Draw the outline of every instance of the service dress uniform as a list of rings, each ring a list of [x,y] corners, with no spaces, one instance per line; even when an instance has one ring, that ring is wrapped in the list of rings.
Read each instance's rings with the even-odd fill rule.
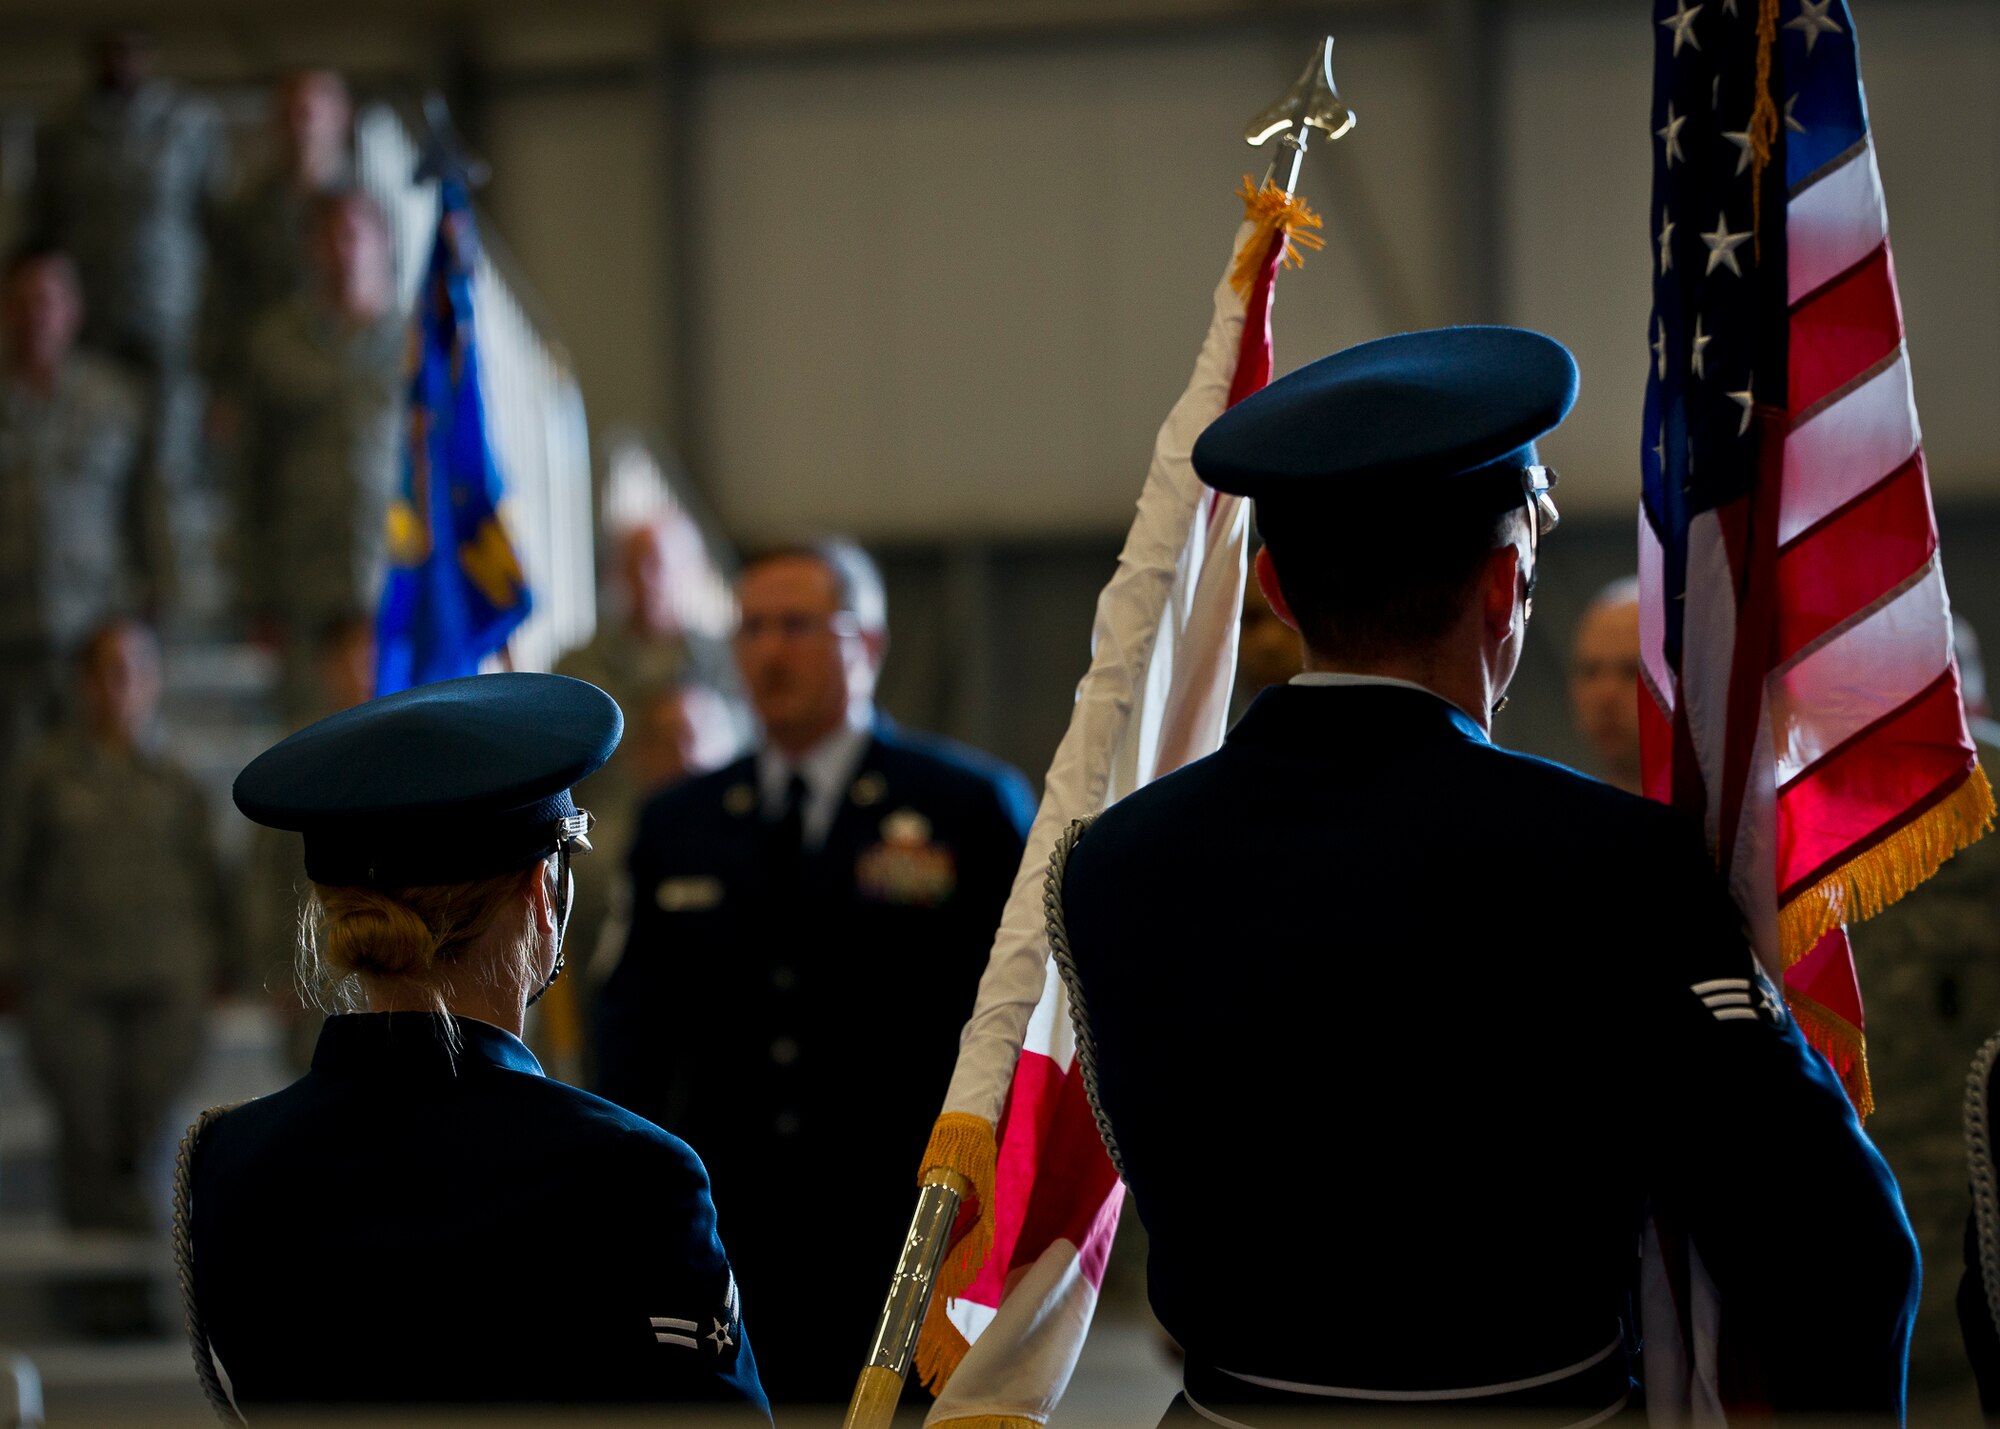
[[[341,1014],[326,1021],[308,1074],[287,1089],[204,1119],[191,1133],[177,1209],[197,1366],[218,1365],[207,1387],[245,1410],[314,1403],[695,1403],[769,1422],[737,1284],[720,1238],[705,1168],[687,1144],[626,1110],[548,1078],[516,1035],[467,1016],[403,1012]],[[438,682],[332,715],[269,750],[238,777],[236,801],[254,819],[303,831],[307,872],[316,882],[397,887],[481,878],[557,857],[566,880],[569,841],[588,824],[567,791],[608,756],[621,724],[615,704],[590,685],[552,675],[507,674]],[[561,1226],[565,1253],[552,1256],[537,1237]]]
[[[1501,1412],[1509,1423],[1582,1426],[1634,1412],[1626,1351],[1636,1249],[1648,1207],[1685,1227],[1721,1294],[1724,1343],[1761,1367],[1761,1397],[1778,1409],[1898,1415],[1915,1285],[1914,1250],[1892,1180],[1824,1061],[1809,1047],[1755,961],[1697,830],[1672,811],[1489,742],[1484,724],[1421,685],[1372,675],[1309,674],[1260,694],[1217,752],[1119,801],[1083,833],[1059,878],[1086,1069],[1150,1241],[1151,1303],[1187,1355],[1183,1417],[1253,1425],[1305,1411],[1317,1422]],[[1378,516],[1420,541],[1423,509],[1501,478],[1532,504],[1533,444],[1571,405],[1575,368],[1547,338],[1464,329],[1384,339],[1308,366],[1241,403],[1200,438],[1195,467],[1212,485],[1254,496],[1283,582],[1293,487],[1323,483],[1350,532]]]
[[[85,635],[111,615],[158,604],[165,594],[168,543],[163,502],[141,393],[116,365],[87,351],[70,354],[47,394],[0,378],[0,759],[10,764],[28,754],[65,688],[69,659]]]
[[[769,750],[669,789],[645,807],[629,862],[635,905],[629,943],[596,1000],[597,1062],[603,1093],[703,1145],[724,1201],[756,1231],[737,1246],[738,1272],[754,1306],[774,1402],[844,1401],[851,1391],[881,1299],[881,1268],[906,1230],[908,1195],[1020,855],[1033,804],[1019,773],[969,749],[877,721],[808,758],[796,784]]]

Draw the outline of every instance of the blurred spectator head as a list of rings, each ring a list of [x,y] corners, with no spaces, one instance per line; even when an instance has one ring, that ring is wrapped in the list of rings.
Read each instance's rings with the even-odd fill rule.
[[[1259,581],[1253,577],[1246,582],[1240,625],[1237,682],[1245,692],[1254,692],[1289,681],[1302,670],[1302,651],[1299,635],[1274,611]]]
[[[657,635],[672,635],[681,632],[675,599],[676,581],[687,580],[706,568],[706,553],[698,527],[683,512],[630,524],[615,535],[615,596],[620,609],[634,629]]]
[[[132,748],[143,742],[157,717],[164,687],[160,646],[150,627],[133,618],[115,618],[100,625],[85,638],[76,657],[87,732],[99,743]]]
[[[91,49],[95,84],[102,91],[127,97],[139,90],[153,75],[157,51],[150,33],[137,27],[123,27],[101,31],[92,41]]]
[[[879,570],[860,546],[839,538],[773,547],[747,557],[736,581],[740,618],[734,646],[743,681],[768,740],[788,755],[803,755],[846,722],[871,718],[875,687],[887,646],[886,598]]]
[[[735,727],[727,701],[718,691],[700,681],[683,681],[653,692],[627,713],[626,766],[639,793],[646,797],[689,776],[720,767],[736,755]]]
[[[338,72],[330,69],[310,68],[291,71],[279,81],[272,112],[283,157],[291,173],[312,181],[327,182],[344,167],[350,139],[352,107],[346,84]]]
[[[1642,787],[1638,714],[1640,655],[1638,584],[1635,578],[1624,578],[1606,585],[1592,599],[1577,626],[1571,660],[1569,686],[1574,722],[1591,746],[1606,781],[1635,793]]]
[[[51,244],[33,243],[16,250],[9,258],[0,281],[0,321],[8,364],[15,369],[50,374],[61,366],[75,344],[84,316],[83,297],[74,264],[67,252]]]
[[[310,228],[311,256],[326,299],[344,315],[366,319],[386,312],[394,296],[394,272],[392,242],[387,220],[377,202],[361,189],[349,189],[320,197],[312,206]]]
[[[376,641],[373,621],[365,615],[355,614],[331,620],[320,632],[316,647],[317,670],[327,714],[353,707],[374,697],[376,680]]]

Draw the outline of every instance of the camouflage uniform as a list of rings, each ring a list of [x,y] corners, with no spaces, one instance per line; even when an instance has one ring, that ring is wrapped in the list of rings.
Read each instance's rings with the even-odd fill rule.
[[[213,497],[203,478],[202,430],[205,395],[193,361],[206,258],[203,209],[221,193],[229,161],[221,114],[210,102],[155,79],[129,96],[93,93],[69,116],[46,127],[39,136],[31,229],[57,242],[74,258],[85,299],[84,342],[131,363],[143,377],[182,585],[194,605],[214,606]]]
[[[208,227],[211,269],[202,323],[202,366],[217,389],[236,397],[246,381],[250,338],[257,320],[270,309],[307,291],[310,281],[307,227],[312,203],[319,194],[347,188],[350,177],[344,173],[322,189],[304,189],[280,167],[272,165],[235,190],[214,209]]]
[[[241,589],[251,611],[282,621],[288,632],[285,699],[287,721],[297,723],[310,715],[319,696],[311,652],[327,623],[374,608],[384,575],[386,507],[401,469],[405,331],[401,316],[391,311],[363,329],[346,329],[315,299],[300,296],[268,312],[253,329],[249,352],[250,478],[242,499]]]
[[[220,113],[206,101],[156,79],[128,97],[100,93],[89,96],[74,114],[44,130],[36,162],[36,229],[62,245],[76,261],[87,303],[86,340],[143,364],[160,376],[189,367],[202,292],[205,251],[202,211],[220,193],[228,158]]]
[[[164,757],[110,753],[70,730],[49,740],[20,772],[0,845],[0,872],[22,979],[30,1055],[57,1111],[62,1205],[67,1224],[81,1228],[145,1231],[156,1223],[140,1172],[195,1064],[204,1009],[229,937],[226,894],[206,803],[190,775]]]
[[[1869,1062],[1877,1108],[1866,1128],[1896,1175],[1924,1261],[1923,1292],[1909,1360],[1911,1394],[1969,1387],[1970,1374],[1953,1306],[1969,1202],[1961,1109],[1968,1069],[1980,1044],[2000,1026],[2000,837],[1989,837],[1951,859],[1932,880],[1854,932],[1855,953],[1865,1000]]]
[[[15,383],[0,380],[0,742],[0,756],[9,766],[29,750],[65,686],[68,659],[84,635],[111,614],[161,603],[168,556],[157,470],[141,396],[125,375],[105,360],[80,352],[71,355],[47,396]]]

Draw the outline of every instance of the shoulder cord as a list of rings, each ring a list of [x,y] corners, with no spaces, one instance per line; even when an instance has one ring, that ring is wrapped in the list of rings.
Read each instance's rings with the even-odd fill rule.
[[[186,1328],[198,1380],[209,1403],[224,1424],[242,1425],[246,1422],[221,1383],[216,1362],[196,1300],[193,1273],[193,1252],[191,1234],[192,1165],[198,1142],[210,1123],[232,1108],[224,1105],[203,1110],[180,1141],[175,1163],[173,1195],[171,1239]]]
[[[1111,1163],[1122,1179],[1125,1172],[1110,1122],[1100,1103],[1095,1045],[1074,957],[1067,939],[1063,887],[1068,857],[1093,820],[1074,820],[1056,842],[1050,856],[1044,888],[1046,932],[1052,958],[1065,987],[1079,1070],[1092,1115]]]
[[[1982,1282],[1992,1327],[2000,1333],[2000,1186],[1996,1186],[1988,1109],[1989,1089],[1996,1056],[2000,1056],[2000,1034],[1996,1034],[1984,1043],[1975,1057],[1967,1080],[1964,1104],[1964,1132]]]

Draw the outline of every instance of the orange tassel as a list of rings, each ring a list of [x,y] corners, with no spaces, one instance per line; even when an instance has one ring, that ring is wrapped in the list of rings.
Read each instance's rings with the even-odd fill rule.
[[[1285,192],[1267,179],[1260,190],[1247,174],[1237,194],[1245,200],[1245,219],[1255,227],[1236,253],[1230,272],[1230,282],[1235,292],[1246,301],[1267,255],[1273,235],[1281,233],[1286,237],[1282,263],[1293,268],[1303,266],[1297,249],[1320,250],[1325,241],[1311,231],[1321,229],[1323,221],[1300,197]]]

